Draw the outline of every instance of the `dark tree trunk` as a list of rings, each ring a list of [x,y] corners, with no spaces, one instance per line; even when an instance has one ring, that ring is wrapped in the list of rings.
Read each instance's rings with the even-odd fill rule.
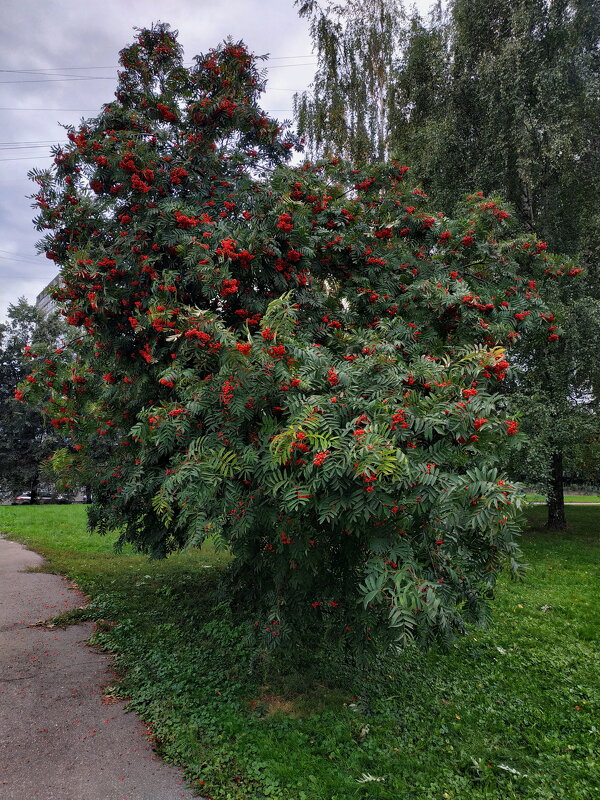
[[[92,502],[92,489],[91,485],[86,485],[84,495],[85,493],[85,502],[89,504],[90,503]]]
[[[38,495],[38,490],[39,478],[37,474],[31,479],[30,488],[30,504],[34,504],[37,503]]]
[[[556,452],[552,454],[551,463],[551,471],[547,502],[548,512],[547,528],[551,530],[565,530],[567,526],[564,502],[563,461],[563,456],[562,452]]]

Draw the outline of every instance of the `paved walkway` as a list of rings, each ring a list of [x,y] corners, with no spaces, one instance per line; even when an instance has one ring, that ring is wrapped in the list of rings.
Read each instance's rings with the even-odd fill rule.
[[[196,796],[185,785],[181,772],[167,765],[154,755],[146,739],[147,731],[136,716],[125,712],[121,702],[106,704],[101,687],[111,683],[110,657],[84,645],[92,631],[92,623],[78,624],[61,630],[30,626],[85,603],[85,598],[63,578],[45,573],[27,573],[22,570],[44,563],[41,557],[16,543],[0,538],[0,800],[177,800]]]

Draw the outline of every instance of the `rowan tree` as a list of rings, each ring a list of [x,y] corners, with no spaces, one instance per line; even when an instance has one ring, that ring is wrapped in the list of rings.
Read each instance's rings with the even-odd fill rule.
[[[257,107],[262,78],[243,44],[228,42],[184,68],[175,33],[158,24],[122,52],[117,100],[67,134],[69,143],[56,149],[53,169],[34,173],[43,250],[60,265],[63,285],[55,294],[73,331],[71,349],[77,358],[64,366],[42,360],[23,391],[35,396],[49,391],[48,414],[71,435],[73,463],[102,436],[110,453],[95,479],[90,524],[97,530],[119,529],[121,538],[156,556],[210,539],[227,545],[233,557],[224,588],[267,640],[305,643],[308,632],[326,633],[358,647],[370,643],[444,640],[487,617],[487,599],[503,564],[518,570],[519,493],[497,469],[498,457],[518,436],[518,421],[507,416],[497,391],[510,366],[506,348],[528,333],[557,339],[532,275],[558,281],[572,267],[548,255],[544,243],[516,231],[510,213],[495,200],[474,193],[456,218],[445,217],[409,179],[409,168],[395,161],[361,169],[335,159],[288,168],[283,164],[296,141]]]

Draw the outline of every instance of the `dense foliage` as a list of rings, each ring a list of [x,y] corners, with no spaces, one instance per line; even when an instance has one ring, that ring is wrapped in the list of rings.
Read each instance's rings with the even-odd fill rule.
[[[55,315],[45,316],[22,298],[17,303],[9,305],[6,322],[0,325],[0,492],[9,496],[28,491],[34,503],[43,477],[41,471],[44,461],[63,442],[62,438],[44,419],[38,408],[20,404],[15,396],[20,397],[18,387],[21,382],[26,381],[31,369],[28,351],[31,346],[42,343],[57,343],[65,327]]]
[[[598,480],[594,450],[600,435],[598,408],[600,310],[597,186],[600,175],[600,142],[597,121],[600,110],[600,16],[592,0],[525,0],[519,1],[453,0],[444,6],[433,2],[426,21],[415,10],[406,15],[402,0],[371,0],[361,5],[320,0],[296,0],[299,14],[309,19],[319,65],[311,88],[296,99],[297,122],[313,154],[351,154],[373,159],[383,150],[411,165],[422,186],[450,213],[459,205],[465,192],[477,189],[509,199],[520,223],[549,244],[550,249],[577,257],[588,269],[567,293],[551,291],[552,310],[566,334],[550,349],[543,342],[525,341],[515,357],[523,371],[507,385],[514,410],[521,412],[529,443],[517,473],[545,489],[549,500],[549,525],[564,528],[563,474]],[[580,458],[582,442],[592,457]]]
[[[518,569],[518,494],[496,469],[499,455],[518,433],[518,422],[505,414],[496,392],[509,367],[505,348],[527,333],[554,342],[559,336],[538,293],[535,279],[557,281],[574,268],[546,254],[546,244],[513,231],[510,213],[482,194],[471,195],[454,220],[433,209],[425,193],[407,183],[408,168],[394,161],[361,171],[335,159],[292,169],[280,166],[295,142],[255,104],[262,83],[254,61],[241,44],[227,43],[184,69],[175,35],[159,24],[121,53],[122,70],[115,102],[68,134],[69,144],[56,149],[54,169],[32,174],[38,185],[39,228],[48,230],[40,246],[60,265],[64,286],[56,294],[74,331],[71,346],[78,359],[60,367],[60,356],[40,361],[26,392],[52,394],[46,408],[56,424],[72,434],[72,469],[101,435],[113,449],[96,478],[90,522],[97,530],[120,529],[122,538],[157,556],[210,538],[231,548],[230,596],[247,609],[268,641],[288,640],[311,627],[357,645],[390,633],[396,641],[446,639],[472,621],[485,620],[487,599],[503,563]]]
[[[545,488],[548,499],[548,525],[564,529],[563,476],[580,477],[587,462],[586,479],[593,483],[599,478],[593,459],[584,463],[579,457],[582,443],[599,439],[597,353],[600,342],[600,296],[598,282],[598,216],[594,195],[600,172],[600,156],[597,120],[600,107],[600,20],[596,4],[587,0],[553,3],[540,0],[488,4],[479,0],[453,0],[445,24],[439,20],[428,26],[415,23],[409,40],[401,84],[416,105],[397,132],[399,141],[405,135],[411,152],[420,153],[418,168],[426,186],[451,207],[464,188],[476,186],[486,191],[498,191],[514,203],[519,220],[558,251],[576,256],[588,268],[567,292],[553,292],[552,309],[566,333],[552,350],[525,341],[517,357],[522,370],[508,386],[514,407],[523,412],[523,425],[530,443],[516,473]],[[437,65],[441,80],[424,79],[429,65]],[[451,177],[459,173],[463,178],[452,186]]]

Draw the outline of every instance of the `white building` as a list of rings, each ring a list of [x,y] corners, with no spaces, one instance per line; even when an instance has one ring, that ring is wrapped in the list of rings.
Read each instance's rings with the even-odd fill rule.
[[[60,275],[56,275],[44,289],[37,295],[35,304],[37,309],[46,315],[57,310],[56,305],[50,293],[52,290],[60,284]]]

